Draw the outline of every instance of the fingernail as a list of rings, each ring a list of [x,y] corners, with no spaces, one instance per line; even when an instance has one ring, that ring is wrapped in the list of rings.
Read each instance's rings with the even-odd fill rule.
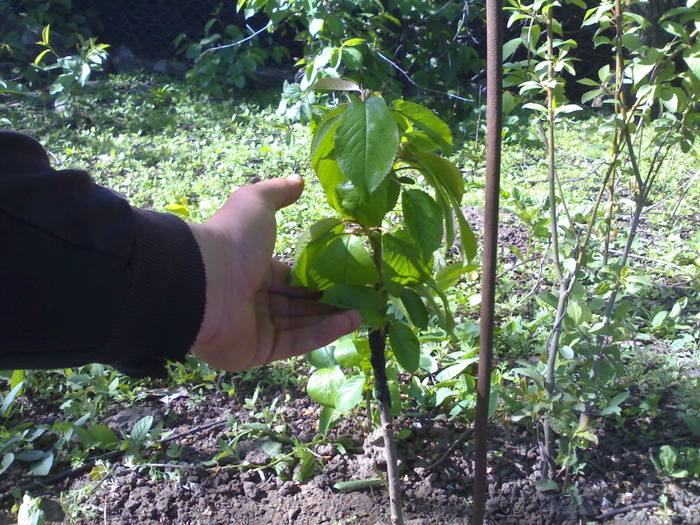
[[[299,174],[295,173],[288,176],[287,179],[292,180],[301,180],[302,178],[303,177]]]

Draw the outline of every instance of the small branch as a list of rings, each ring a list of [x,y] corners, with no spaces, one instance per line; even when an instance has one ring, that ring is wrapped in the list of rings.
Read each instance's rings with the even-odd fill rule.
[[[272,26],[272,21],[270,20],[267,25],[260,29],[256,31],[252,34],[238,41],[223,45],[210,48],[201,53],[195,61],[195,63],[199,61],[205,54],[216,51],[240,45],[254,38],[258,35]]]
[[[176,469],[185,470],[195,470],[199,468],[197,465],[189,464],[184,465],[180,464],[155,463],[144,463],[146,464],[139,465],[139,467],[150,468]]]
[[[634,258],[650,262],[661,264],[690,275],[693,275],[693,273],[682,267],[672,263],[665,261],[630,253],[627,256],[630,258]],[[610,249],[609,252],[616,255],[623,255],[623,252],[618,250]]]
[[[457,447],[464,443],[467,438],[475,431],[471,427],[464,430],[461,435],[457,437],[444,453],[438,458],[434,461],[425,467],[427,470],[431,470],[443,463]]]
[[[387,57],[378,50],[376,48],[372,48],[375,53],[382,59],[388,63],[404,76],[410,84],[419,89],[433,93],[445,96],[459,100],[463,102],[473,102],[473,100],[469,99],[453,94],[437,90],[430,89],[425,87],[418,84],[411,78],[409,74],[393,61]]]
[[[535,256],[524,260],[523,260],[503,270],[503,271],[496,275],[497,280],[505,275],[510,272],[521,266],[528,264],[538,259],[542,258]]]
[[[529,293],[524,296],[520,300],[517,304],[519,306],[523,304],[527,299],[535,293],[540,284],[542,280],[543,273],[548,251],[551,245],[550,243],[542,253],[539,267],[535,282],[531,289]]]
[[[595,517],[595,519],[599,521],[603,521],[613,517],[617,515],[622,514],[629,511],[641,508],[661,506],[660,502],[654,501],[648,501],[644,502],[632,504],[605,512]]]

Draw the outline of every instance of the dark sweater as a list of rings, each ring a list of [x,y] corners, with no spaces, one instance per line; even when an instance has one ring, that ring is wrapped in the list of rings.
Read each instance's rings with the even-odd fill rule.
[[[73,367],[93,362],[109,364],[134,376],[163,376],[165,360],[182,360],[196,338],[204,314],[205,296],[205,274],[200,252],[192,233],[185,223],[175,216],[133,208],[119,195],[94,183],[84,170],[52,170],[46,150],[27,135],[0,130],[0,369]]]

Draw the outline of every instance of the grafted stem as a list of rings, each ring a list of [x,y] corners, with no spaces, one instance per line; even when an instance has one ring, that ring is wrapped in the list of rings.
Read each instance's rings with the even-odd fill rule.
[[[387,486],[389,491],[391,520],[394,524],[403,525],[402,491],[400,474],[398,467],[398,456],[393,429],[393,417],[391,411],[391,398],[386,370],[386,340],[388,327],[386,323],[379,328],[370,330],[368,336],[370,348],[370,360],[375,378],[375,391],[378,403],[380,422],[383,438],[385,459],[387,466]],[[382,261],[381,232],[373,232],[368,236],[375,264],[381,275]],[[386,305],[387,298],[384,283],[380,280],[376,287]]]
[[[370,331],[368,338],[371,352],[370,359],[375,375],[375,390],[378,402],[380,421],[383,437],[385,458],[387,465],[387,485],[389,490],[391,518],[392,522],[398,525],[403,525],[402,495],[401,480],[398,465],[398,456],[393,429],[393,417],[391,413],[391,399],[386,372],[385,359],[386,330],[384,326],[383,328]]]

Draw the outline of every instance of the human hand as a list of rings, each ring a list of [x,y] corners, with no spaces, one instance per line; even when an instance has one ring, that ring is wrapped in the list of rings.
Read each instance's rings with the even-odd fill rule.
[[[206,308],[200,331],[191,350],[194,355],[213,366],[228,371],[238,371],[308,352],[325,345],[360,327],[361,317],[357,311],[342,311],[318,301],[316,296],[305,289],[287,286],[290,267],[272,257],[276,235],[275,211],[296,202],[303,190],[303,180],[298,176],[288,179],[273,179],[237,189],[217,213],[203,224],[188,224],[200,248],[206,272]]]

